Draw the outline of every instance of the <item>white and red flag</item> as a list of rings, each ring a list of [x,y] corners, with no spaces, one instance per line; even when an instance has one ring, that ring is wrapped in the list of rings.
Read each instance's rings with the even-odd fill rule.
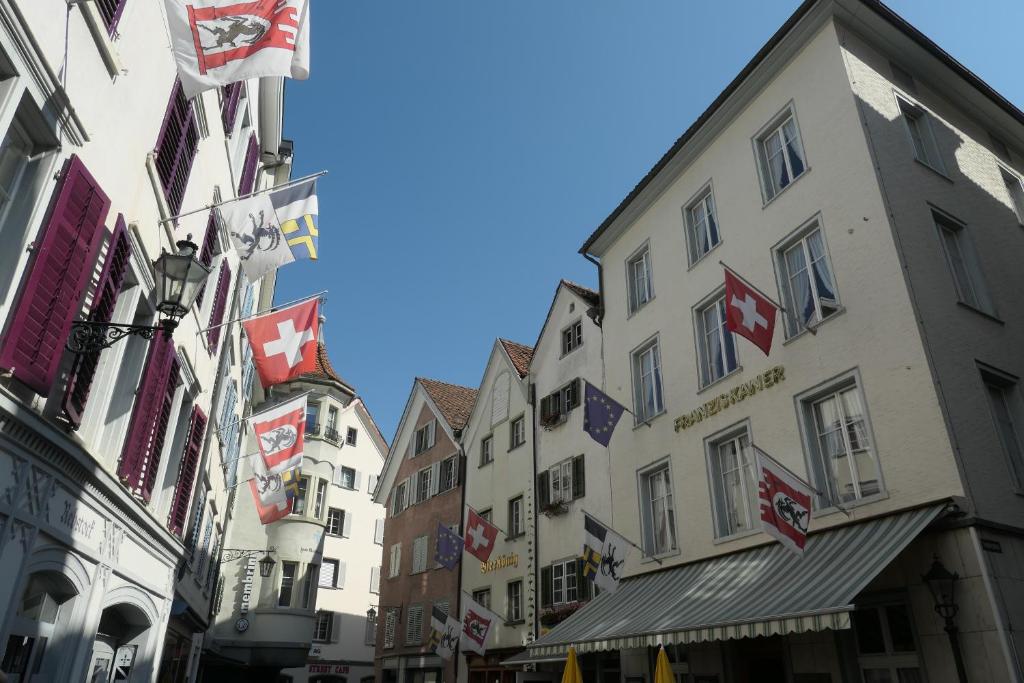
[[[292,510],[292,497],[288,495],[286,486],[283,482],[281,474],[273,474],[268,471],[261,457],[255,453],[248,457],[251,463],[252,475],[249,482],[257,513],[263,525],[274,522],[287,516]]]
[[[306,373],[316,371],[317,346],[319,334],[319,299],[313,299],[278,311],[246,320],[242,324],[253,353],[253,359],[263,388],[285,382]]]
[[[498,528],[485,519],[473,509],[467,506],[468,512],[464,542],[464,548],[482,562],[488,561],[496,543],[498,532]]]
[[[776,539],[784,546],[799,555],[803,554],[812,507],[811,497],[812,487],[758,448],[753,446],[758,479],[760,511],[763,530]]]
[[[484,655],[486,650],[486,641],[493,622],[497,619],[495,614],[464,594],[463,599],[462,631],[459,646],[463,652],[469,651]]]
[[[748,339],[768,355],[771,348],[776,320],[777,305],[726,267],[725,272],[725,292],[727,329]]]
[[[288,77],[306,80],[309,76],[309,4],[306,0],[165,0],[173,51],[184,91],[189,99],[206,90],[259,77]]]
[[[262,458],[268,471],[275,474],[301,466],[304,446],[304,424],[306,416],[307,399],[306,394],[250,417],[249,421],[253,428]]]

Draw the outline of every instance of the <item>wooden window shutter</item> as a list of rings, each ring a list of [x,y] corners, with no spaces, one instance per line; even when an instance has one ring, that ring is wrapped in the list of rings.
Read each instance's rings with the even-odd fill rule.
[[[550,566],[541,568],[541,608],[547,608],[552,606],[552,570]]]
[[[580,455],[573,458],[572,467],[572,496],[574,499],[585,496],[585,476],[584,455]]]
[[[186,524],[189,510],[189,504],[202,449],[208,419],[204,412],[197,406],[193,409],[179,471],[169,518],[169,529],[180,537]]]
[[[92,275],[104,232],[104,223],[112,203],[77,156],[72,155],[65,168],[62,180],[53,200],[45,226],[36,242],[31,265],[27,268],[23,285],[0,349],[0,366],[10,370],[15,377],[38,394],[47,395],[56,376],[70,329]]]
[[[120,480],[136,495],[141,495],[148,503],[155,482],[159,459],[170,418],[173,397],[178,371],[178,360],[173,341],[164,334],[158,332],[151,341],[142,380],[138,389],[134,408],[117,473]]]
[[[218,326],[222,323],[226,308],[231,279],[231,271],[226,259],[223,259],[220,266],[215,297],[209,322],[208,339],[208,347],[211,353],[216,352],[223,327]]]
[[[155,148],[157,170],[170,211],[176,215],[180,212],[189,178],[198,148],[199,138],[199,128],[191,102],[186,98],[180,82],[176,79]]]
[[[343,515],[342,536],[346,538],[351,536],[352,519],[353,517],[351,511],[343,511]]]
[[[118,216],[114,231],[110,239],[106,257],[96,290],[88,319],[94,322],[111,322],[117,300],[128,268],[131,255],[131,247],[123,214]],[[86,354],[80,354],[76,356],[71,369],[63,400],[62,407],[72,429],[77,429],[80,425],[90,390],[98,366],[100,352]]]
[[[228,138],[232,134],[238,111],[238,107],[245,82],[239,81],[223,87],[221,91],[222,97],[221,108],[222,120],[225,134]]]
[[[128,0],[98,0],[96,7],[105,24],[109,34],[113,38],[116,34],[116,29]]]
[[[200,252],[199,260],[203,265],[207,266],[211,265],[215,250],[217,225],[214,213],[215,212],[211,210],[204,238]],[[202,305],[205,295],[205,283],[196,298],[195,305],[197,309]]]
[[[246,195],[252,192],[254,188],[259,160],[259,146],[256,134],[254,132],[250,137],[243,166],[238,189],[238,196]]]
[[[537,480],[539,508],[543,509],[546,508],[550,503],[550,495],[549,472],[545,470],[538,475]]]

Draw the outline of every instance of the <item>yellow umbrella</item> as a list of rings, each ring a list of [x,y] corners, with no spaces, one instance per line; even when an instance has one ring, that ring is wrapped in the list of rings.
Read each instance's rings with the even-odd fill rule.
[[[578,664],[576,653],[574,647],[569,647],[567,660],[562,679],[562,683],[582,683],[582,677],[580,668]]]
[[[653,683],[676,683],[667,654],[663,646],[661,646],[658,653],[655,674]]]

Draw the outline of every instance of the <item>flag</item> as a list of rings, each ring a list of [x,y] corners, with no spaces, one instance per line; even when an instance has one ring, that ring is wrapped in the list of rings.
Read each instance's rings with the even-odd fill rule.
[[[315,371],[317,367],[317,348],[319,328],[319,300],[313,299],[287,308],[243,321],[242,325],[251,348],[255,365],[261,384],[264,388],[285,382],[306,373]]]
[[[764,296],[729,269],[725,269],[726,326],[728,330],[745,337],[768,355],[772,344],[777,309],[775,304]]]
[[[811,511],[811,487],[761,450],[754,447],[755,458],[758,481],[762,529],[786,547],[799,555],[803,554]]]
[[[461,536],[454,532],[447,526],[438,522],[437,537],[437,543],[435,557],[435,562],[449,570],[454,570],[460,560],[464,545],[464,542]]]
[[[453,657],[458,646],[461,622],[455,617],[449,615],[436,604],[432,607],[431,624],[432,629],[428,647],[444,660],[448,661]]]
[[[608,447],[613,431],[626,408],[589,383],[585,381],[584,414],[584,431],[603,446]]]
[[[621,573],[631,546],[624,538],[589,515],[584,512],[584,543],[583,548],[584,576],[590,580],[603,590],[614,592],[617,588],[621,577]]]
[[[299,498],[301,494],[301,490],[300,486],[301,480],[301,468],[297,466],[282,472],[281,477],[282,486],[289,500],[294,500]]]
[[[309,3],[305,0],[165,0],[173,51],[184,92],[189,99],[206,90],[240,81],[263,77],[291,77],[297,79],[307,79],[309,75]]]
[[[265,525],[281,519],[289,514],[292,509],[292,498],[287,493],[282,481],[282,475],[269,473],[261,457],[257,454],[253,454],[248,458],[251,464],[252,476],[249,482],[256,509],[261,522]]]
[[[248,418],[255,434],[262,458],[268,471],[272,473],[280,473],[301,465],[304,445],[304,427],[306,408],[306,394]]]
[[[318,256],[318,199],[316,191],[316,178],[270,193],[270,200],[274,207],[285,239],[294,260],[305,259],[317,260]]]
[[[471,508],[468,508],[468,515],[464,543],[466,550],[483,562],[487,562],[493,550],[497,538],[498,528],[486,520]]]
[[[486,642],[492,623],[496,619],[496,615],[470,598],[464,596],[462,627],[460,639],[460,646],[464,652],[469,651],[483,655],[486,650]]]

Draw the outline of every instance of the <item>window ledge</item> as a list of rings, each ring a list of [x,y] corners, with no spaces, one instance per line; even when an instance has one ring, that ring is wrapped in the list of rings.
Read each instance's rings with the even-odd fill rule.
[[[812,509],[812,519],[824,517],[839,513],[843,513],[843,509],[848,510],[860,507],[885,500],[889,498],[887,491],[881,491],[881,492],[859,499],[842,504],[842,509],[834,504],[826,508],[816,509]]]
[[[523,537],[527,534],[525,532],[521,532],[513,535],[506,536],[505,541],[515,541]]]
[[[827,323],[838,317],[846,312],[845,306],[840,305],[835,312],[826,317],[815,326],[811,328],[804,327],[798,332],[789,337],[783,342],[783,347],[798,339],[808,334],[812,334],[812,328],[815,332]]]
[[[762,209],[766,209],[770,205],[779,197],[785,193],[812,170],[812,167],[806,166],[804,171],[800,175],[795,178],[785,187],[763,202]]]
[[[94,2],[85,2],[78,4],[98,50],[111,78],[115,78],[122,73],[126,72],[106,26]]]
[[[485,462],[480,462],[478,466],[478,469],[489,466],[494,463],[493,462],[493,458],[492,460]]]
[[[656,297],[653,294],[648,300],[636,308],[628,311],[627,320],[631,319],[645,309],[650,303],[654,301]]]
[[[521,448],[526,444],[525,440],[524,442],[514,446],[510,447],[507,451],[507,453],[510,453]]]
[[[681,555],[681,550],[677,548],[677,549],[654,555],[644,555],[641,561],[642,564],[651,563]]]
[[[506,620],[504,623],[505,626],[517,626],[525,624],[525,619],[519,619],[517,620]]]
[[[743,365],[736,365],[738,366],[728,373],[705,385],[698,389],[696,393],[698,396],[704,392],[712,388],[739,373],[743,371]]]
[[[761,533],[761,530],[757,529],[751,529],[743,532],[739,532],[726,536],[718,537],[713,540],[713,545],[720,545],[750,537]]]
[[[580,344],[575,347],[571,350],[567,352],[563,352],[559,357],[559,361],[560,360],[570,355],[581,348],[585,342],[580,342]]]
[[[921,159],[915,154],[914,157],[914,161],[949,183],[954,184],[953,179],[944,171]]]
[[[633,428],[634,432],[635,431],[640,428],[645,426],[649,426],[653,421],[666,414],[667,414],[667,409],[663,408],[660,412],[652,416],[646,420],[641,422],[635,422]]]
[[[724,239],[719,234],[719,242],[698,258],[688,265],[687,272],[691,271],[703,262],[723,243]]]
[[[1001,325],[1005,325],[1004,321],[996,315],[960,300],[956,302],[958,306],[970,311]]]

